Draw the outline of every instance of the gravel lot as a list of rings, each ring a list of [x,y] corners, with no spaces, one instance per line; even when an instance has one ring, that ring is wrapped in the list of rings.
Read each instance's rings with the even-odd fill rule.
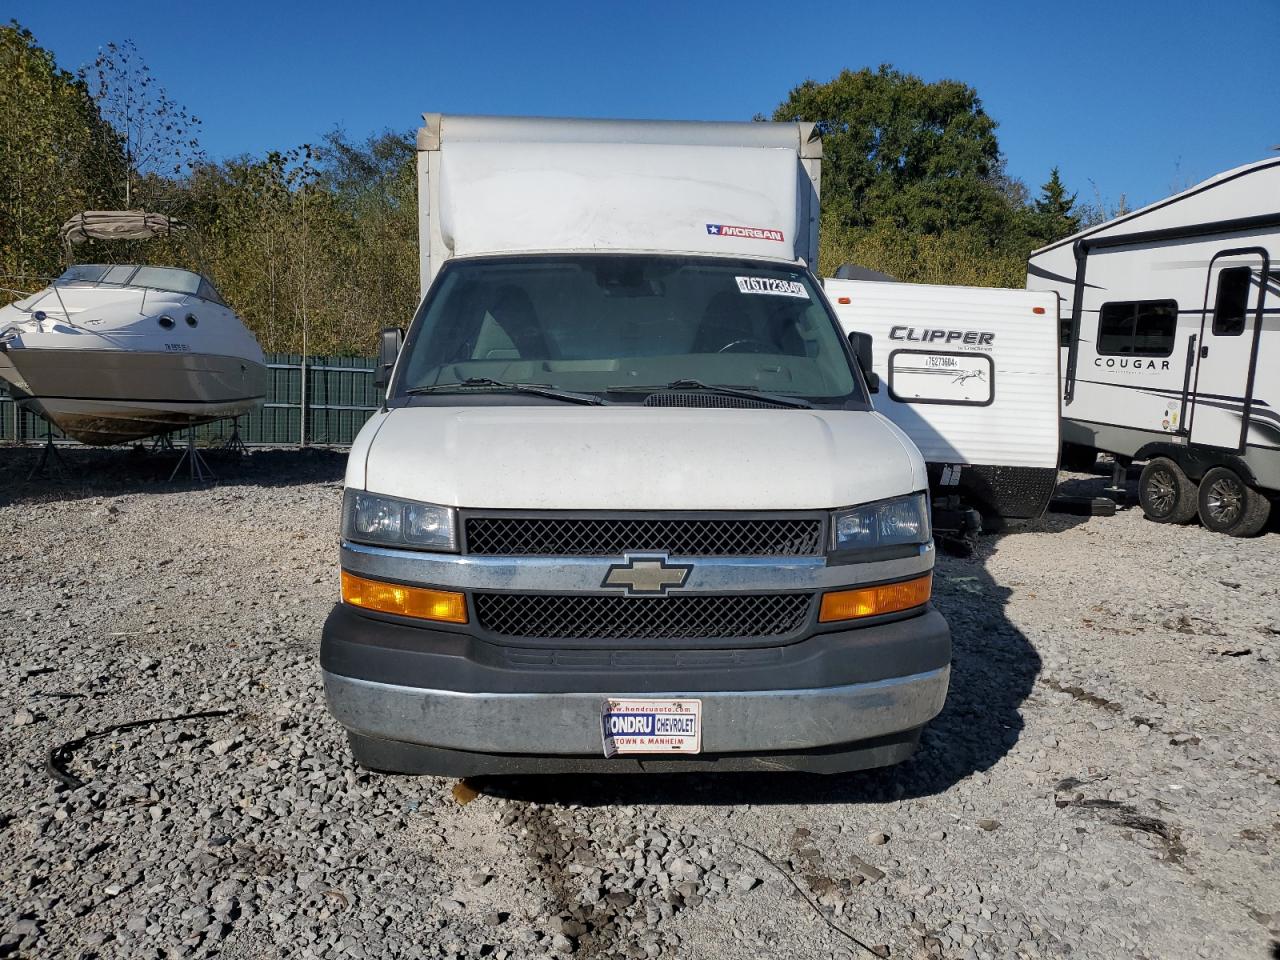
[[[1136,510],[1092,520],[1055,516],[983,542],[973,558],[941,560],[935,598],[955,631],[955,666],[949,703],[911,762],[886,772],[825,779],[796,776],[568,778],[484,781],[475,799],[446,780],[376,776],[356,768],[323,705],[316,659],[320,625],[334,599],[341,454],[258,451],[239,466],[215,464],[224,482],[206,490],[165,485],[168,464],[119,453],[69,452],[76,480],[24,483],[34,452],[0,449],[1,612],[0,956],[49,957],[606,957],[1183,957],[1280,957],[1280,708],[1280,532],[1245,541],[1147,523]],[[62,759],[74,787],[47,772],[47,749],[81,737]],[[220,713],[111,731],[113,724],[213,711]],[[1103,487],[1102,476],[1068,481],[1078,491]]]

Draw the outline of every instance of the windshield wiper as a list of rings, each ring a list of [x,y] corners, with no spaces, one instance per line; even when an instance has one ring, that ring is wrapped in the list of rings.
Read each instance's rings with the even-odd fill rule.
[[[462,393],[487,389],[497,392],[522,393],[587,405],[601,405],[607,403],[601,398],[594,395],[561,390],[545,384],[509,382],[486,377],[471,377],[455,383],[441,383],[410,388],[405,391],[405,395],[420,395],[436,393]]]
[[[754,387],[740,387],[712,384],[696,379],[678,379],[663,385],[640,386],[626,385],[615,386],[607,388],[607,392],[617,392],[652,393],[664,390],[699,390],[795,408],[812,409],[812,404],[800,398],[762,392]]]

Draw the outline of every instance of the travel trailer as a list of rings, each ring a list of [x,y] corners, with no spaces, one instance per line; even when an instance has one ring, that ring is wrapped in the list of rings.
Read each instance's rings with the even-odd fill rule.
[[[934,555],[925,463],[907,435],[871,407],[871,338],[845,335],[809,264],[816,263],[821,144],[808,123],[674,123],[427,115],[418,139],[423,299],[406,335],[385,330],[379,368],[386,399],[355,440],[347,467],[341,548],[341,598],[323,628],[320,657],[329,710],[346,729],[357,762],[373,769],[458,776],[516,772],[762,769],[831,772],[894,764],[908,756],[945,699],[950,669],[950,630],[930,603]]]
[[[1250,536],[1264,527],[1280,484],[1280,278],[1280,157],[1230,170],[1174,196],[1035,251],[1029,259],[1027,288],[1057,292],[1066,304],[1061,332],[1064,378],[1062,400],[1064,464],[1091,463],[1098,450],[1115,455],[1121,469],[1132,461],[1146,461],[1139,483],[1140,502],[1147,517],[1161,523],[1185,523],[1198,516],[1207,528],[1235,536]]]
[[[1058,328],[1060,303],[1057,293],[841,278],[872,275],[849,264],[823,285],[846,332],[863,331],[874,340],[875,409],[897,424],[919,448],[927,466],[934,507],[934,530],[964,532],[974,529],[973,510],[987,529],[998,528],[1005,520],[1037,518],[1045,510],[1056,486],[1060,445]]]

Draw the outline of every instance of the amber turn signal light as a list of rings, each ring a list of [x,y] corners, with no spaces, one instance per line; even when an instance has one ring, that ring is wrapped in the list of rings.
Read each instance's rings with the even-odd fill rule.
[[[464,624],[468,621],[465,596],[461,593],[408,586],[369,579],[351,574],[344,570],[341,574],[342,599],[344,603],[367,610],[441,622]]]
[[[897,583],[826,593],[822,598],[819,621],[823,623],[848,620],[897,612],[920,606],[927,602],[931,595],[932,573],[918,578]]]

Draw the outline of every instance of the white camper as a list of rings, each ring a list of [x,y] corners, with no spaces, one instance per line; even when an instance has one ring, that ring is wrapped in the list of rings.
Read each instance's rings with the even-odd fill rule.
[[[1059,302],[1056,293],[839,278],[857,273],[847,265],[823,285],[845,330],[869,333],[874,342],[875,408],[899,426],[920,449],[928,468],[937,529],[963,529],[963,515],[956,507],[976,508],[988,528],[1004,520],[1033,518],[1042,515],[1055,488],[1060,447],[1058,326]]]
[[[1179,194],[1036,251],[1029,259],[1027,288],[1058,292],[1071,307],[1064,315],[1062,334],[1064,388],[1062,397],[1064,462],[1075,462],[1081,453],[1091,462],[1096,450],[1114,454],[1120,462],[1147,461],[1138,488],[1144,513],[1157,522],[1186,523],[1198,514],[1206,527],[1235,536],[1251,536],[1264,526],[1280,482],[1280,299],[1276,259],[1280,252],[1280,157],[1230,170]]]
[[[950,667],[950,631],[930,602],[933,555],[925,464],[907,436],[871,407],[865,372],[813,274],[821,146],[809,124],[540,120],[429,115],[418,139],[424,297],[406,335],[385,330],[379,370],[387,386],[384,404],[356,437],[348,462],[341,549],[342,594],[323,631],[320,656],[329,708],[346,729],[357,761],[375,769],[455,775],[520,772],[762,769],[832,771],[887,765],[907,757],[945,699]]]

